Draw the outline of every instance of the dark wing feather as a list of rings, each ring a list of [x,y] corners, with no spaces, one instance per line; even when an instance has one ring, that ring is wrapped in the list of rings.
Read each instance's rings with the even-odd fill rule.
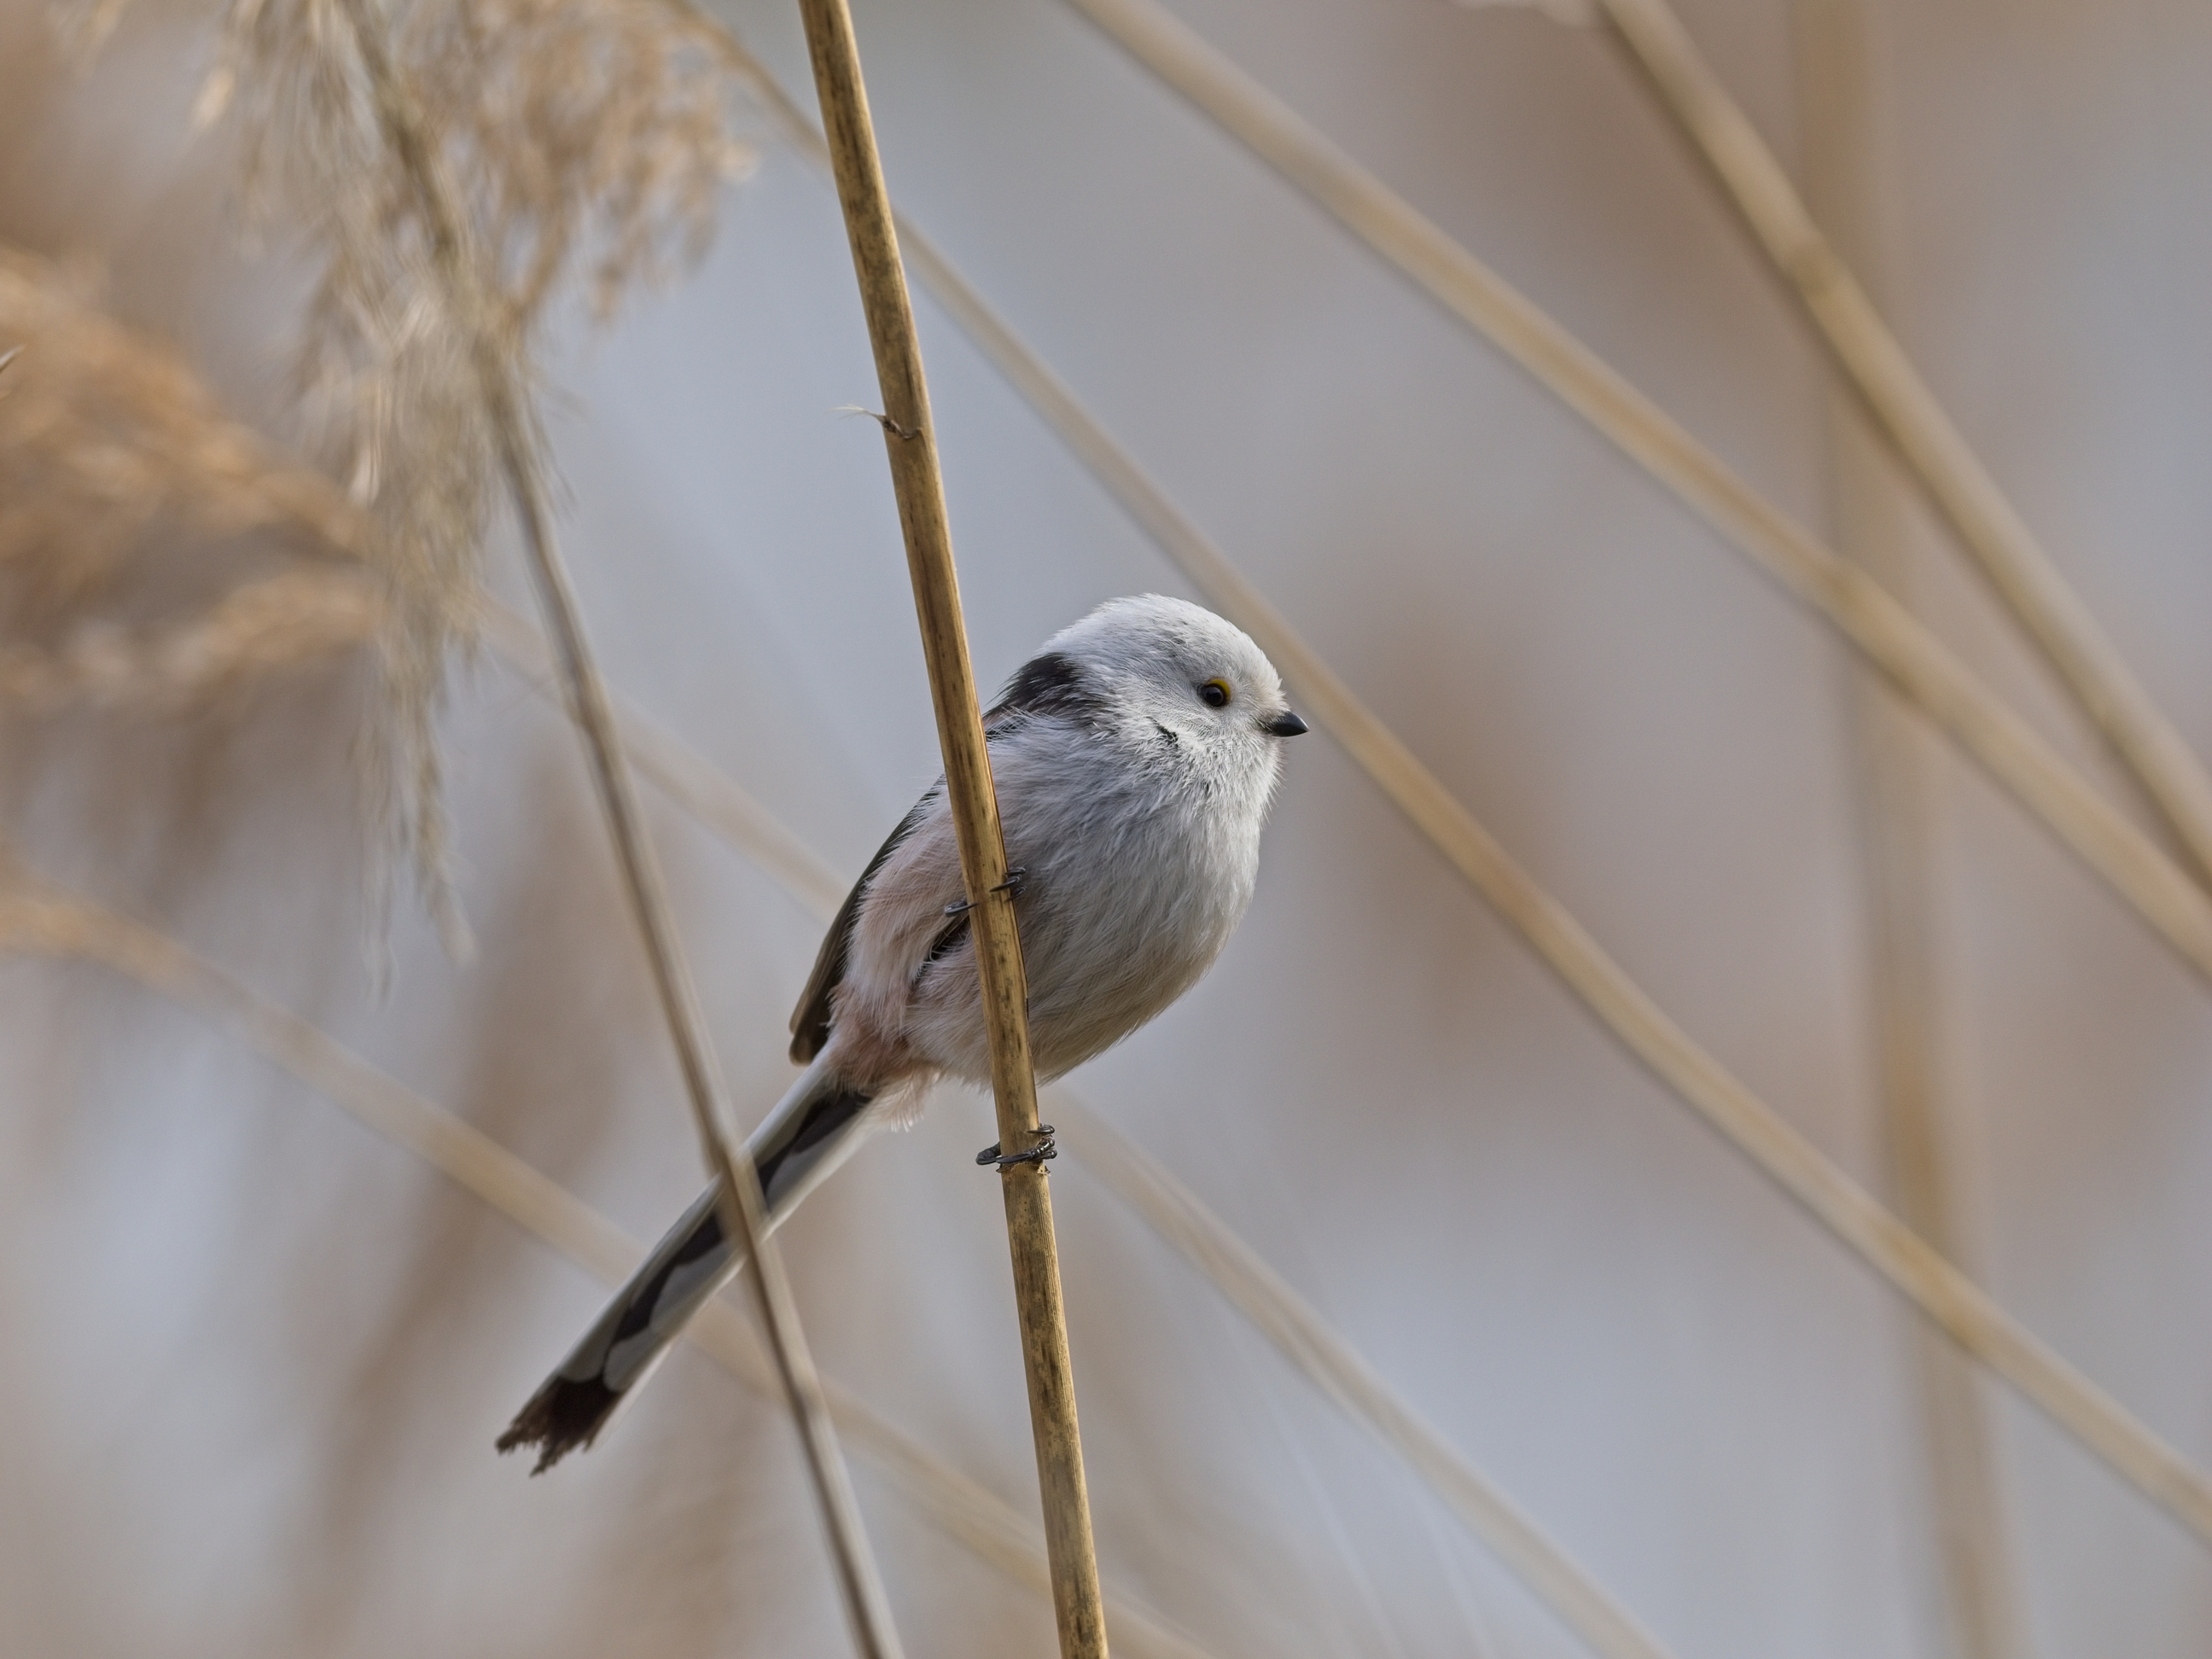
[[[987,732],[994,733],[1015,715],[1058,715],[1086,726],[1097,724],[1105,709],[1104,700],[1087,678],[1079,661],[1063,653],[1049,651],[1030,659],[1018,670],[983,719]]]
[[[896,826],[867,865],[831,923],[789,1025],[793,1036],[789,1057],[799,1065],[811,1062],[826,1042],[830,1030],[832,994],[845,975],[861,901],[869,885],[892,853],[914,830],[939,792],[933,787]]]

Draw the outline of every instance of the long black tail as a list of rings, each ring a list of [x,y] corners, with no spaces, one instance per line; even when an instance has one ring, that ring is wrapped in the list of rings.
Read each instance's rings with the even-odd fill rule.
[[[525,1445],[539,1449],[533,1474],[543,1473],[570,1451],[590,1445],[627,1397],[642,1382],[697,1310],[743,1264],[743,1256],[723,1236],[719,1177],[688,1209],[611,1301],[578,1345],[526,1404],[495,1443],[502,1454]],[[837,1083],[818,1060],[800,1078],[746,1143],[762,1184],[771,1228],[838,1162],[872,1097]]]

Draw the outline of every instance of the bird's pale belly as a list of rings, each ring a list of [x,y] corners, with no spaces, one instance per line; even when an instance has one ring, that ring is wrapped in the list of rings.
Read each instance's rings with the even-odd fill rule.
[[[1029,993],[1031,1045],[1036,1073],[1044,1079],[1059,1076],[1121,1040],[1176,1000],[1212,964],[1249,901],[1256,862],[1256,845],[1179,833],[1170,820],[1145,825],[1149,831],[1068,849],[1057,858],[1024,865],[1018,838],[1010,836],[1010,860],[1026,871],[1018,908]],[[916,986],[904,1033],[913,1047],[944,1069],[982,1082],[989,1073],[972,951],[964,948],[937,963]]]

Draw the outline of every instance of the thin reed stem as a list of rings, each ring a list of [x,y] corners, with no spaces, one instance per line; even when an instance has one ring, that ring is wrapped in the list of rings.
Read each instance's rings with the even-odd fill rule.
[[[1042,1147],[1027,1029],[1025,976],[990,767],[964,630],[924,373],[848,9],[842,0],[799,0],[836,180],[885,405],[880,416],[904,538],[975,940],[1001,1149],[1016,1158]],[[1107,1646],[1047,1176],[1042,1158],[1000,1164],[1062,1659],[1105,1659]]]
[[[597,671],[564,562],[553,538],[524,396],[497,337],[497,308],[467,244],[465,224],[407,89],[391,58],[370,0],[337,0],[372,89],[380,125],[415,191],[445,301],[461,321],[568,696],[568,706],[586,751],[679,1063],[702,1150],[720,1182],[726,1236],[743,1241],[763,1327],[799,1434],[855,1646],[866,1659],[901,1659],[902,1650],[781,1258],[768,1233],[757,1175],[728,1133],[719,1071],[656,859],[646,834],[603,683]]]
[[[623,699],[618,690],[609,688],[609,702],[622,747],[633,769],[659,789],[688,814],[738,848],[796,898],[826,927],[849,890],[852,880],[833,870],[811,844],[785,826],[703,755]],[[489,647],[526,681],[541,688],[559,684],[555,659],[543,635],[521,617],[495,599],[486,602],[481,623]]]
[[[1942,406],[1863,287],[1814,221],[1782,167],[1699,52],[1666,0],[1597,0],[1613,28],[1804,308],[1880,428],[2021,628],[2036,646],[2183,848],[2199,881],[2212,880],[2212,778],[2091,615]]]
[[[1941,1073],[1942,978],[1936,959],[1935,827],[1929,768],[1909,716],[1879,684],[1856,674],[1849,687],[1868,890],[1869,991],[1880,1106],[1892,1199],[1905,1222],[1954,1261],[1968,1262]],[[1931,1521],[1949,1626],[1961,1659],[2018,1659],[2027,1651],[1984,1384],[1968,1360],[1924,1320],[1905,1332],[1921,1407]],[[1878,274],[1881,244],[1872,166],[1872,102],[1862,0],[1795,0],[1806,191],[1860,267]],[[1914,553],[1904,492],[1860,404],[1839,387],[1828,392],[1825,411],[1834,533],[1840,550],[1894,592],[1909,597]]]
[[[1792,522],[1561,326],[1152,0],[1068,0],[1109,37],[1451,312],[1493,343],[1822,617],[2124,901],[2204,980],[2212,983],[2212,900],[2191,876],[2086,783],[2052,748],[1884,590]]]
[[[404,1148],[554,1251],[611,1287],[624,1283],[646,1249],[564,1188],[469,1123],[400,1083],[308,1021],[267,1000],[170,936],[14,869],[0,876],[0,951],[95,962],[232,1034],[265,1060],[327,1099],[378,1137]],[[842,1428],[939,1528],[1012,1581],[1048,1596],[1050,1579],[1041,1539],[1006,1503],[919,1444],[848,1390],[825,1380],[824,1393]],[[726,1302],[711,1300],[686,1328],[684,1335],[747,1388],[767,1398],[781,1396],[782,1382],[750,1323]],[[1121,1649],[1146,1659],[1211,1659],[1209,1655],[1150,1607],[1122,1593],[1109,1591]]]

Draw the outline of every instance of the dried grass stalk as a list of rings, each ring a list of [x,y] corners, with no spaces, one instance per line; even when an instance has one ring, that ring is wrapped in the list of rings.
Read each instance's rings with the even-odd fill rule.
[[[1973,1260],[1960,1212],[1941,1041],[1943,1012],[1933,774],[1910,714],[1875,681],[1855,675],[1850,690],[1867,884],[1871,1030],[1891,1194],[1901,1218],[1945,1255],[1971,1268]],[[1931,1324],[1917,1320],[1904,1334],[1917,1372],[1935,1538],[1960,1659],[2021,1659],[2027,1651],[1984,1377]],[[1875,115],[1863,0],[1794,0],[1802,107],[1800,124],[1808,195],[1862,268],[1879,269],[1881,241],[1871,154]],[[1825,414],[1836,545],[1889,590],[1910,599],[1917,552],[1905,514],[1906,495],[1860,406],[1835,387]]]
[[[467,405],[470,431],[502,476],[556,651],[569,705],[601,802],[621,875],[664,1011],[705,1160],[715,1176],[726,1236],[742,1243],[757,1306],[809,1467],[855,1645],[868,1659],[897,1659],[902,1649],[779,1252],[768,1236],[756,1173],[728,1130],[719,1068],[659,869],[635,801],[635,788],[552,526],[539,443],[528,394],[526,337],[496,286],[497,267],[477,254],[463,189],[452,183],[441,133],[417,97],[372,0],[337,0],[326,16],[335,36],[325,57],[352,67],[367,93],[364,114],[418,249],[422,299],[452,324],[452,345],[459,354],[448,386]]]
[[[799,0],[832,165],[884,404],[880,422],[900,519],[944,765],[944,792],[955,828],[980,990],[1000,1146],[1012,1156],[999,1164],[1061,1659],[1106,1659],[1108,1647],[1047,1174],[1038,1153],[1050,1144],[1039,1121],[1027,1019],[1028,993],[1004,841],[965,630],[922,360],[849,10],[844,0]]]

